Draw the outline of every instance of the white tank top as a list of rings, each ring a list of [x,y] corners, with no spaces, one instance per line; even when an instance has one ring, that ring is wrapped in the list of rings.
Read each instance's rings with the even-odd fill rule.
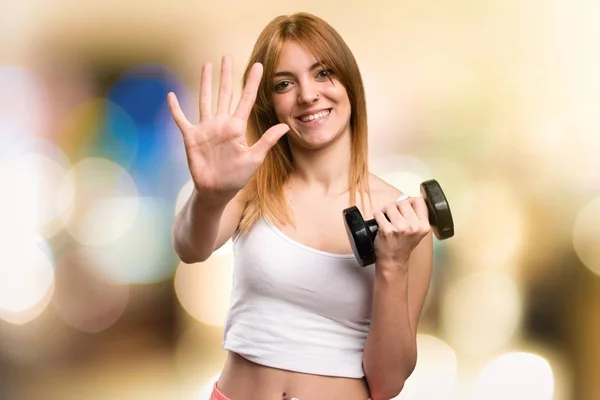
[[[253,362],[270,367],[311,374],[356,378],[364,377],[362,365],[363,350],[370,324],[374,274],[374,266],[360,267],[353,254],[334,254],[311,248],[293,240],[266,219],[259,219],[246,235],[237,234],[234,238],[234,261],[231,303],[224,329],[223,348],[238,354]]]

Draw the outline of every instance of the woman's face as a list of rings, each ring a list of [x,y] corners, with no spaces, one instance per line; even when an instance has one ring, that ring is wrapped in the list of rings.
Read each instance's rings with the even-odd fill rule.
[[[291,143],[296,146],[313,149],[322,148],[336,140],[341,136],[350,134],[350,124],[351,106],[346,89],[327,66],[321,67],[317,59],[303,47],[294,41],[286,41],[282,50],[279,63],[275,71],[273,86],[272,99],[275,112],[279,122],[286,124],[291,128],[287,135]]]

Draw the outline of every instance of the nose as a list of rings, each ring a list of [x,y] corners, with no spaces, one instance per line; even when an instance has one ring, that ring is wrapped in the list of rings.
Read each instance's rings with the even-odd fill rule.
[[[319,100],[320,96],[317,86],[306,83],[302,85],[298,93],[298,102],[302,104],[310,104],[314,103]]]

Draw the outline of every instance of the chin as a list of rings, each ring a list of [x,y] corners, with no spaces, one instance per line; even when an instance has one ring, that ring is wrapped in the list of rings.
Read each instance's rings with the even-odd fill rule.
[[[300,137],[294,144],[302,147],[316,150],[324,148],[336,142],[341,136],[340,134],[335,135],[330,133],[310,132],[299,135]]]

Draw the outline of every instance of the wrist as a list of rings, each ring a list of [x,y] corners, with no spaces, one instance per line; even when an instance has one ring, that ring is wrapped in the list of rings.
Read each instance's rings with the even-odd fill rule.
[[[376,276],[383,279],[388,280],[406,279],[408,276],[408,261],[388,260],[377,260],[375,264],[375,268]]]
[[[235,193],[225,194],[227,193],[216,193],[204,190],[201,190],[194,186],[193,192],[193,196],[197,202],[201,203],[203,208],[209,209],[214,211],[223,210],[230,200],[235,197]]]

